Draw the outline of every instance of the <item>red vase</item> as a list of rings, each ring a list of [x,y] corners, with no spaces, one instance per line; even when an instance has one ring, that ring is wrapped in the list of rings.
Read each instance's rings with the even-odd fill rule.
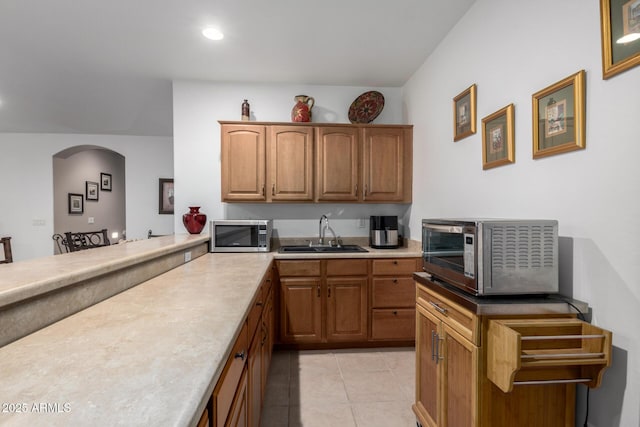
[[[183,214],[183,223],[185,227],[190,234],[199,234],[205,226],[207,218],[205,214],[199,212],[200,207],[189,207],[190,211],[191,212]]]

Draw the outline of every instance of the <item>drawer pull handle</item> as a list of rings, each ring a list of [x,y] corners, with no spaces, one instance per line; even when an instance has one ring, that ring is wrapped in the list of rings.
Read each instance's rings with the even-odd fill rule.
[[[327,297],[330,298],[331,296],[331,288],[329,285],[327,288],[328,292]]]
[[[260,301],[257,301],[256,304],[256,306],[261,306],[264,304]]]
[[[240,359],[244,361],[245,357],[245,351],[241,351],[241,352],[235,354],[234,357],[236,359]]]
[[[576,379],[567,379],[547,380],[543,380],[521,381],[513,381],[514,386],[517,385],[535,385],[558,384],[582,383],[587,383],[593,381],[592,379],[588,378],[580,378]]]
[[[396,284],[398,283],[398,279],[393,279],[393,283]]]
[[[320,286],[321,285],[317,285],[317,297],[320,297],[321,296],[320,291],[321,293]]]
[[[439,312],[446,315],[448,311],[447,308],[442,307],[437,303],[432,302],[434,301],[429,301],[430,304]]]
[[[393,263],[394,265],[398,265],[398,261],[396,260],[394,260]]]
[[[392,313],[393,315],[397,315],[398,313],[398,311],[397,310],[393,310]]]
[[[435,357],[435,347],[436,335],[436,331],[432,330],[431,335],[431,360],[436,360]]]

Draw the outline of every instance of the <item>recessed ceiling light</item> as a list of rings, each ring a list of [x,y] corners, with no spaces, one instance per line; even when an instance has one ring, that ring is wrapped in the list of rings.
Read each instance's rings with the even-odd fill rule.
[[[219,30],[214,28],[208,27],[210,28],[205,28],[202,32],[203,36],[211,40],[215,40],[216,41],[221,40],[224,38],[224,34]]]

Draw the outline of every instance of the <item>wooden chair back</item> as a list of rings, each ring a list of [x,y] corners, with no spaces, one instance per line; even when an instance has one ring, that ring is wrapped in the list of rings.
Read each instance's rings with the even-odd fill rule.
[[[107,234],[107,229],[103,229],[98,231],[84,232],[65,232],[65,239],[63,239],[62,244],[66,246],[68,252],[74,252],[99,247],[108,246],[111,244]],[[54,239],[55,241],[55,234]]]

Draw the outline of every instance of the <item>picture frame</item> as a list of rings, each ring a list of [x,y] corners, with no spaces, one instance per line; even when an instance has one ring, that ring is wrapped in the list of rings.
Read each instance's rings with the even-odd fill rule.
[[[453,141],[456,142],[471,135],[476,133],[476,84],[474,84],[453,98],[454,135]]]
[[[99,199],[99,186],[98,182],[86,181],[85,188],[85,197],[87,201],[98,201]]]
[[[103,191],[112,191],[112,175],[108,173],[101,173],[100,176],[100,190]]]
[[[82,194],[74,193],[68,193],[68,214],[83,214],[84,210],[84,198]]]
[[[515,161],[515,149],[514,122],[515,108],[513,102],[505,107],[497,111],[482,119],[482,140],[483,168],[484,170],[516,162]]]
[[[159,214],[174,214],[174,179],[159,178]]]
[[[640,64],[640,0],[600,0],[602,55],[602,65],[603,79],[608,79]]]
[[[585,149],[585,71],[581,70],[532,95],[533,131],[533,155],[534,159],[581,149]]]

